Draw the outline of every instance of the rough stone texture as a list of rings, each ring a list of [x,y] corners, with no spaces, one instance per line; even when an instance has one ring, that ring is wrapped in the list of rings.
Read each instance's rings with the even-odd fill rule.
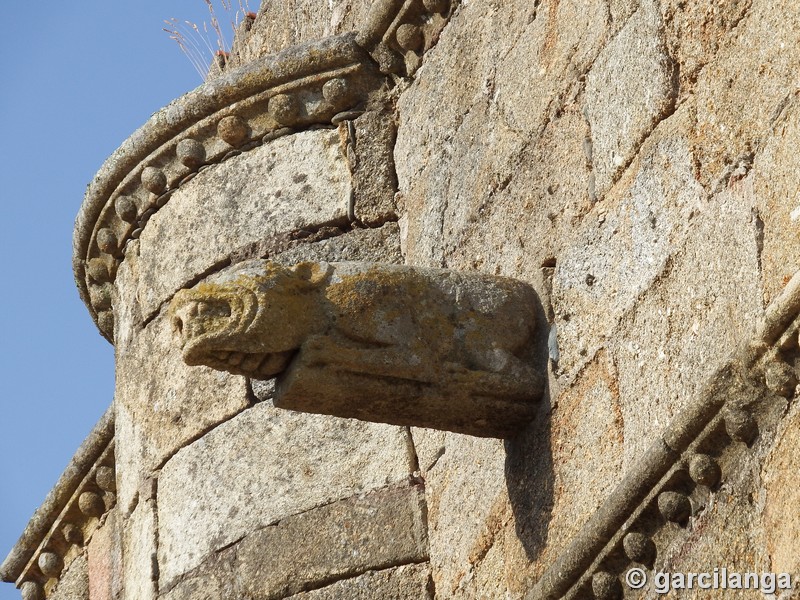
[[[135,335],[128,346],[118,341],[117,350],[116,429],[116,451],[120,506],[127,511],[140,484],[171,455],[215,425],[231,417],[248,405],[246,383],[244,378],[201,367],[187,367],[175,347],[169,319],[158,316]]]
[[[307,244],[299,245],[277,255],[268,257],[273,261],[286,265],[290,265],[305,261],[314,261],[325,260],[333,262],[344,261],[368,261],[384,263],[399,264],[403,262],[400,252],[399,226],[395,223],[387,223],[381,227],[373,229],[354,229],[346,234]]]
[[[548,255],[547,242],[554,230],[569,224],[576,214],[586,209],[589,170],[580,147],[589,132],[576,101],[579,75],[585,72],[600,49],[608,13],[604,2],[567,1],[557,3],[523,4],[511,11],[501,2],[469,3],[460,7],[408,89],[398,98],[399,125],[395,158],[403,215],[407,222],[407,260],[413,264],[456,267],[451,257],[458,255],[458,266],[515,276],[525,264],[528,278]]]
[[[359,221],[368,225],[373,225],[397,218],[394,198],[397,188],[393,152],[396,135],[396,126],[391,113],[387,112],[369,111],[354,120],[352,130],[354,137],[350,138],[347,125],[340,125],[340,130],[346,137],[348,145],[348,160],[353,176],[354,200],[354,215]]]
[[[140,269],[137,293],[145,318],[149,317],[178,289],[208,269],[223,262],[228,254],[244,245],[268,238],[273,234],[345,221],[351,189],[350,175],[345,158],[341,153],[338,133],[334,130],[317,130],[285,136],[213,167],[180,188],[165,206],[153,216],[142,234],[138,248]],[[252,176],[259,172],[266,176]]]
[[[792,483],[793,479],[800,470],[800,405],[796,402],[778,430],[775,444],[771,449],[763,465],[761,475],[764,488],[764,495],[759,494],[759,500],[763,501],[763,514],[761,522],[764,529],[764,541],[769,562],[767,571],[776,572],[800,573],[800,521],[786,516],[794,514],[800,504],[800,488]],[[796,584],[800,587],[800,578]]]
[[[793,97],[773,117],[774,134],[766,141],[762,152],[755,157],[751,176],[753,192],[756,202],[757,218],[763,225],[763,247],[760,257],[764,289],[764,304],[768,304],[790,279],[800,262],[800,246],[797,242],[797,229],[800,222],[800,195],[797,188],[795,175],[800,168],[800,158],[795,150],[800,142],[800,122],[798,109],[800,105]],[[740,185],[746,186],[748,180],[744,179]]]
[[[151,488],[148,495],[141,491],[138,504],[135,509],[123,522],[123,600],[155,600],[157,591],[158,567],[156,562],[158,543],[156,502]]]
[[[671,544],[661,542],[654,569],[674,572],[702,572],[711,567],[725,567],[728,572],[749,573],[790,573],[794,581],[793,593],[781,596],[782,590],[777,590],[774,596],[794,598],[800,590],[800,581],[797,577],[799,543],[796,533],[796,520],[786,518],[786,510],[793,511],[797,501],[796,485],[786,485],[786,478],[797,469],[797,445],[798,409],[795,405],[776,429],[762,430],[756,441],[738,455],[735,465],[723,465],[724,483],[705,503],[695,503],[694,514],[684,531],[675,525],[670,533],[680,532]],[[649,588],[643,598],[708,598],[708,591],[696,589],[690,590],[673,590],[670,594],[657,595]],[[774,398],[768,405],[768,409],[779,415],[787,411],[787,404]],[[750,590],[741,593],[743,597],[764,597],[761,593]],[[737,593],[729,591],[723,597]]]
[[[351,31],[358,28],[363,22],[372,3],[366,0],[335,0],[322,4],[306,0],[281,0],[263,3],[248,33],[238,39],[229,63],[230,69],[259,57],[270,54],[303,42]]]
[[[448,433],[446,440],[446,451],[434,468],[426,473],[426,484],[433,579],[437,590],[437,597],[451,597],[482,555],[480,546],[490,547],[497,527],[496,521],[506,499],[503,471],[504,456],[502,443],[494,440],[485,440]],[[450,508],[453,501],[458,502],[459,509],[453,512]]]
[[[430,576],[427,564],[409,565],[381,571],[371,571],[357,577],[340,581],[320,589],[291,596],[286,600],[340,600],[344,598],[351,600],[372,600],[378,598],[385,600],[433,600],[434,597],[430,583]]]
[[[740,168],[748,169],[766,139],[774,133],[773,127],[794,96],[796,88],[796,65],[800,57],[800,47],[797,42],[800,25],[800,6],[790,0],[777,1],[753,0],[750,8],[710,63],[698,75],[696,87],[697,119],[693,140],[700,167],[700,180],[714,185],[720,180],[725,181]]]
[[[399,126],[394,158],[398,175],[401,240],[407,262],[504,274],[531,282],[540,294],[545,314],[557,321],[560,358],[550,378],[550,413],[508,445],[509,455],[503,475],[509,500],[489,482],[442,497],[451,462],[501,461],[484,448],[453,451],[454,435],[442,442],[424,431],[413,431],[421,468],[427,470],[432,569],[438,598],[519,596],[561,552],[632,463],[702,387],[715,365],[751,334],[766,304],[799,267],[795,186],[796,78],[787,68],[798,48],[797,6],[760,0],[714,5],[706,1],[666,2],[548,2],[501,6],[491,2],[462,5],[398,102]],[[475,515],[494,535],[473,555],[478,526],[459,523],[456,516],[465,512],[464,497],[483,507],[498,505],[496,516]],[[733,518],[718,525],[730,532],[748,531],[751,520]],[[623,157],[615,167],[611,152]]]
[[[613,337],[607,343],[613,354],[618,372],[626,467],[636,461],[651,443],[650,433],[664,430],[668,423],[697,396],[717,365],[730,355],[733,349],[752,338],[762,313],[757,241],[757,224],[746,197],[734,190],[712,197],[712,208],[695,213],[689,222],[688,235],[657,280],[639,299],[634,309],[626,315]],[[735,329],[730,326],[731,322],[739,323]]]
[[[800,5],[794,0],[573,0],[461,2],[412,80],[398,80],[380,101],[398,127],[393,156],[398,194],[389,199],[391,172],[384,123],[356,120],[356,147],[348,149],[349,126],[288,136],[206,171],[181,189],[129,247],[113,299],[122,376],[149,382],[151,366],[182,382],[158,311],[171,296],[222,265],[258,255],[291,265],[303,259],[399,262],[398,245],[407,264],[506,275],[532,284],[542,298],[537,320],[557,323],[559,360],[550,364],[549,389],[533,422],[515,438],[502,442],[414,428],[414,454],[406,431],[278,411],[267,401],[218,426],[243,406],[238,392],[208,404],[188,386],[168,409],[194,425],[160,421],[143,383],[120,383],[117,443],[123,516],[135,506],[124,527],[126,597],[153,598],[154,498],[146,477],[182,445],[164,467],[158,499],[162,596],[170,600],[235,599],[236,542],[266,527],[264,535],[360,492],[403,479],[417,465],[425,479],[429,514],[430,564],[367,573],[298,595],[303,598],[431,598],[428,567],[439,599],[522,598],[571,541],[641,454],[692,401],[720,360],[750,335],[767,303],[781,291],[800,263],[797,68],[800,63]],[[713,564],[743,571],[798,570],[797,556],[796,490],[798,412],[796,395],[789,401],[774,400],[775,422],[722,468],[720,487],[692,495],[694,513],[685,527],[670,522],[656,535],[657,568],[697,572]],[[265,3],[249,34],[237,42],[238,61],[304,40],[359,26],[368,4],[287,2]],[[212,85],[157,116],[164,129],[195,106],[213,106]],[[349,192],[356,196],[355,215],[366,222],[398,217],[398,226],[349,230]],[[139,135],[108,163],[124,162],[126,152],[151,138]],[[189,379],[210,385],[209,373],[194,368]],[[151,343],[154,362],[133,361]],[[666,597],[710,597],[707,592],[679,592]],[[92,232],[92,212],[78,226]]]
[[[584,219],[571,246],[559,255],[553,279],[553,299],[557,320],[560,358],[559,367],[566,372],[573,372],[607,342],[622,315],[633,307],[640,297],[668,267],[673,254],[687,234],[692,213],[702,206],[703,190],[694,179],[692,156],[685,141],[678,136],[665,133],[662,138],[643,151],[646,156],[631,166],[631,173],[613,197],[609,197],[597,207],[598,217]]]
[[[164,467],[161,473],[158,493],[159,561],[161,585],[168,587],[180,575],[195,567],[210,553],[230,544],[253,530],[272,524],[288,516],[405,478],[412,470],[408,433],[404,429],[355,421],[295,413],[276,409],[266,403],[261,403],[216,428],[202,438],[180,450]]]
[[[62,573],[56,586],[49,597],[50,600],[90,600],[90,579],[86,553],[83,553],[69,564],[66,570]],[[94,596],[91,596],[91,600],[95,600]]]
[[[118,514],[118,509],[115,508],[107,513],[104,524],[94,532],[87,548],[89,581],[89,600],[119,600],[122,596],[122,577],[123,573],[122,552],[122,544]]]
[[[344,500],[297,515],[288,517],[274,526],[262,529],[246,537],[237,547],[237,579],[241,582],[240,594],[255,600],[276,600],[297,592],[370,570],[386,568],[395,565],[426,560],[428,555],[427,527],[424,494],[419,488],[402,486],[381,490]]]
[[[470,433],[474,435],[503,437],[516,431],[533,417],[545,375],[532,364],[538,303],[534,290],[518,281],[470,273],[370,263],[302,263],[288,268],[272,263],[254,263],[216,275],[190,290],[181,290],[170,304],[170,315],[187,364],[200,364],[257,378],[278,376],[274,405],[284,408],[400,425],[414,425]]]
[[[236,560],[237,546],[236,544],[209,557],[195,570],[183,576],[175,586],[159,596],[159,600],[242,600],[238,588],[242,582],[236,577]]]
[[[443,455],[445,451],[445,446],[446,432],[440,430],[411,427],[411,433],[419,468],[424,473],[432,468]]]
[[[585,99],[587,116],[591,130],[593,172],[595,177],[596,193],[603,197],[623,169],[632,159],[644,139],[653,129],[656,123],[667,115],[674,105],[677,90],[673,78],[673,67],[665,46],[663,26],[657,0],[643,0],[639,9],[627,21],[615,38],[607,44],[594,63],[587,77]]]

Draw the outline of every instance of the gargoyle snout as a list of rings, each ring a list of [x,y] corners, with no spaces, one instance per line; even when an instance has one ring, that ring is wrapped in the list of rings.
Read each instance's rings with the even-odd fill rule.
[[[185,301],[175,300],[178,302],[177,307],[173,309],[173,313],[171,322],[173,333],[182,338],[186,330],[186,326],[192,319],[197,317],[199,313],[199,302],[192,300]]]

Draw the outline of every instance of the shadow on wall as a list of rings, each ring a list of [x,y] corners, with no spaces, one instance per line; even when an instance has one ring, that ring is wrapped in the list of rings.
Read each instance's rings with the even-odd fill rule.
[[[525,550],[528,560],[535,561],[544,549],[554,504],[554,473],[551,446],[551,401],[549,387],[546,381],[536,418],[516,436],[505,441],[506,459],[505,467],[506,483],[511,506],[515,519],[516,534]],[[537,307],[537,322],[542,324],[537,330],[533,350],[532,360],[537,372],[548,373],[548,326],[544,310],[541,304]]]

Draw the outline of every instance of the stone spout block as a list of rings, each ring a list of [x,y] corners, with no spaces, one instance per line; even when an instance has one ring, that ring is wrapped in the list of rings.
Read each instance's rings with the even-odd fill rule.
[[[372,263],[300,263],[290,268],[258,260],[225,272],[176,295],[170,306],[171,322],[186,362],[261,379],[277,376],[274,405],[286,409],[401,425],[427,427],[489,437],[510,437],[533,418],[546,375],[532,363],[537,295],[527,284],[508,278],[447,270]]]

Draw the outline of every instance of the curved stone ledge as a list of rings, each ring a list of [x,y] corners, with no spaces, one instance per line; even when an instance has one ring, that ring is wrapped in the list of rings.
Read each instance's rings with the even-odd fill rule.
[[[204,167],[256,146],[294,128],[337,121],[336,116],[353,118],[352,109],[363,103],[369,94],[383,83],[370,58],[354,41],[354,35],[350,34],[303,45],[260,60],[208,82],[159,111],[108,159],[89,187],[76,222],[73,265],[76,279],[82,297],[105,337],[112,338],[111,293],[109,285],[114,279],[127,240],[137,237],[151,216],[168,201],[170,194]]]
[[[139,237],[150,218],[168,202],[173,192],[207,167],[291,132],[314,125],[336,124],[359,116],[372,93],[391,84],[384,74],[411,75],[420,65],[424,52],[434,46],[453,9],[450,0],[380,0],[374,4],[363,30],[300,45],[255,61],[209,81],[159,111],[112,154],[90,184],[76,222],[73,246],[73,269],[80,294],[104,337],[113,342],[113,282],[129,241]]]
[[[789,351],[797,355],[800,326],[800,275],[799,271],[766,310],[763,322],[755,338],[736,353],[711,379],[705,389],[688,408],[678,415],[600,507],[562,554],[553,562],[526,596],[526,600],[554,600],[558,598],[621,598],[623,589],[617,577],[632,561],[651,567],[656,555],[673,536],[660,533],[668,522],[685,525],[693,513],[694,506],[704,504],[703,499],[725,479],[726,471],[736,468],[737,459],[753,442],[759,433],[775,425],[785,413],[785,403],[776,402],[794,394],[798,375],[780,353]]]
[[[115,503],[114,445],[114,408],[112,404],[80,447],[54,487],[34,514],[19,540],[0,567],[0,579],[41,592],[76,558],[102,517]]]

